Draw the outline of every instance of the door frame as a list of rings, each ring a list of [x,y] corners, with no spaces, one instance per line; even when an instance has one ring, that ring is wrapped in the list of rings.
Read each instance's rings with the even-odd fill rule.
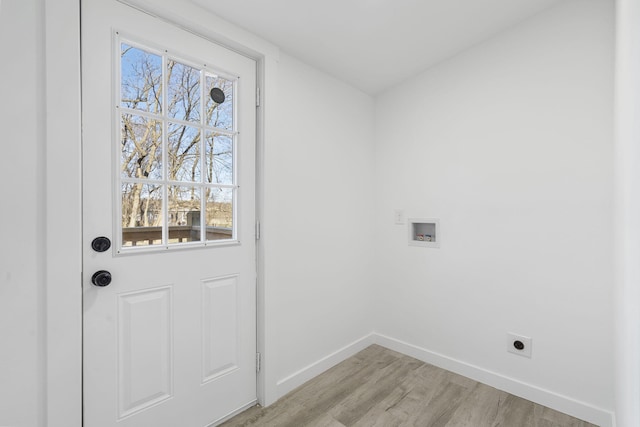
[[[46,231],[45,243],[46,259],[44,267],[47,293],[44,308],[47,328],[42,337],[43,353],[42,367],[46,386],[43,417],[50,426],[82,427],[82,208],[82,169],[80,51],[80,0],[62,0],[54,6],[40,0],[43,11],[46,99],[46,176],[45,187],[46,197],[44,223]],[[267,276],[268,257],[265,249],[268,238],[269,213],[265,211],[266,143],[275,133],[275,94],[277,87],[278,48],[200,7],[195,0],[117,0],[255,60],[257,64],[257,83],[260,88],[260,106],[257,110],[256,161],[256,218],[261,224],[261,238],[257,242],[256,327],[258,352],[262,355],[261,369],[257,376],[257,396],[259,404],[269,405],[277,399],[275,364],[270,362],[274,358],[275,330],[268,320],[270,313]]]

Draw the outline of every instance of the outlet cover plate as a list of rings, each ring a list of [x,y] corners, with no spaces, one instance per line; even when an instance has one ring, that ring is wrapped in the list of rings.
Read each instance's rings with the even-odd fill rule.
[[[394,209],[394,223],[397,225],[404,225],[405,221],[404,214],[404,210],[400,209]]]
[[[531,358],[532,352],[532,338],[521,335],[512,333],[507,333],[507,351],[518,355],[526,357]],[[524,348],[520,349],[516,348],[513,344],[517,341],[524,343]]]

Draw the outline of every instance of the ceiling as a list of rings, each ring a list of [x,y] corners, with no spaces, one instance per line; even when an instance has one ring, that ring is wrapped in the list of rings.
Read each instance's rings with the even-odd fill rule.
[[[547,8],[562,0],[325,0],[321,1],[301,0],[191,0],[224,19],[255,34],[276,45],[283,51],[370,94],[381,92],[443,60],[488,38]]]

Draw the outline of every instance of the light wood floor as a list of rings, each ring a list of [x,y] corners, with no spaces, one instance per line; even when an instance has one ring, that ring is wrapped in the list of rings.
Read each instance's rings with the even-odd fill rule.
[[[469,379],[379,346],[373,345],[301,386],[267,408],[253,407],[223,424],[224,427],[254,426],[294,427],[312,426],[319,427],[394,427],[398,426],[451,427],[566,427],[594,427],[593,425]]]

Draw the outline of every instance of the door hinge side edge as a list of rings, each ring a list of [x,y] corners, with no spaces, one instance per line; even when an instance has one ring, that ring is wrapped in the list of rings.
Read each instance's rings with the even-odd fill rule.
[[[261,228],[260,221],[256,221],[255,230],[255,232],[256,240],[260,240],[261,236]]]
[[[256,107],[260,107],[261,101],[260,91],[260,87],[257,87],[256,90]]]
[[[262,353],[258,352],[256,354],[256,373],[260,373],[261,367],[261,354]]]

